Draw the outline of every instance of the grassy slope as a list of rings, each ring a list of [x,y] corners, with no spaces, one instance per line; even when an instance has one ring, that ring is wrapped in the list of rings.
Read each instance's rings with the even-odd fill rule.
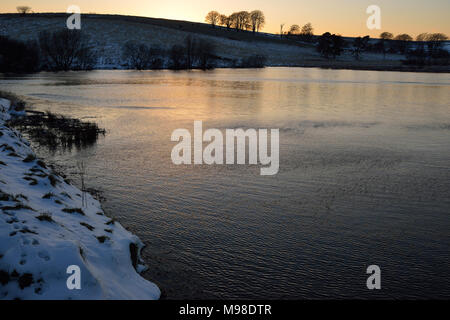
[[[217,46],[217,55],[226,61],[235,60],[254,54],[264,54],[268,59],[268,65],[277,66],[298,66],[334,68],[411,70],[402,66],[400,60],[404,57],[397,55],[391,55],[384,59],[382,55],[374,54],[366,54],[362,61],[355,61],[348,53],[344,54],[335,61],[326,60],[319,55],[312,44],[295,42],[287,39],[280,39],[274,35],[264,34],[254,34],[250,32],[238,32],[219,27],[214,28],[207,24],[173,20],[115,15],[104,15],[91,14],[82,16],[82,29],[91,36],[92,44],[97,50],[101,59],[98,66],[108,68],[121,66],[121,47],[127,40],[134,40],[168,49],[173,45],[182,43],[188,34],[192,34],[199,38],[205,38]],[[49,13],[24,16],[16,14],[0,14],[0,34],[6,34],[13,38],[26,39],[35,39],[41,30],[54,30],[65,28],[67,14]],[[448,70],[433,70],[437,71],[450,71]]]

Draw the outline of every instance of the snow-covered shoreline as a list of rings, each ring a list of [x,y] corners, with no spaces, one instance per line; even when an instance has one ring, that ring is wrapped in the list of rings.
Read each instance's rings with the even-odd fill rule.
[[[0,99],[0,299],[144,299],[157,299],[161,296],[158,287],[140,276],[133,265],[140,271],[146,268],[140,263],[139,253],[143,246],[138,237],[125,230],[119,223],[105,216],[99,202],[90,195],[86,193],[86,204],[82,206],[82,192],[77,188],[67,183],[36,157],[27,141],[16,131],[4,124],[15,112],[9,100]],[[67,268],[74,265],[81,269],[81,290],[69,290],[66,283],[71,274],[67,274]]]

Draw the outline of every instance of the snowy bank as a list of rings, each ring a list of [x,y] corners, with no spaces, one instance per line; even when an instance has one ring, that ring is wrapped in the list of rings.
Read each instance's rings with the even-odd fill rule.
[[[82,206],[82,191],[67,183],[35,156],[28,142],[16,131],[6,126],[5,123],[15,111],[8,100],[0,99],[0,299],[159,299],[160,291],[157,286],[141,277],[136,271],[145,269],[138,255],[143,246],[140,240],[122,227],[119,223],[105,216],[99,202],[89,194],[85,194],[86,204]],[[81,269],[81,290],[68,290],[67,281],[71,274],[67,274],[67,268],[74,265]]]

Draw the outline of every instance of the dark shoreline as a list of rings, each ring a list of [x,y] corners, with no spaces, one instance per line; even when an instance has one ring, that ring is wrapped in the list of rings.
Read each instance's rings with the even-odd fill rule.
[[[402,66],[389,68],[381,66],[364,66],[323,64],[299,64],[297,65],[287,65],[267,66],[258,69],[273,68],[297,68],[331,70],[363,71],[391,72],[414,73],[432,73],[441,74],[450,73],[450,66],[446,66],[441,68],[431,67],[424,67]],[[86,72],[86,73],[98,71],[133,71],[137,72],[154,71],[170,71],[174,72],[193,71],[202,71],[204,72],[213,71],[217,69],[228,69],[235,70],[256,69],[254,68],[219,67],[208,69],[207,70],[197,69],[185,69],[175,70],[167,68],[159,69],[148,69],[142,70],[119,68],[95,68],[91,70],[80,70],[58,71],[49,71],[44,70],[32,73],[0,73],[0,75],[13,76],[17,75],[17,76],[30,74],[49,73],[76,72]]]

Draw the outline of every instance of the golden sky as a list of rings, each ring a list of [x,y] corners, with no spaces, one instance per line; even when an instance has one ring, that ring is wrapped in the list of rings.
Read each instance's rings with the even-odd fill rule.
[[[388,31],[395,34],[402,33],[408,33],[414,36],[423,32],[443,32],[450,36],[450,0],[310,0],[228,0],[224,1],[208,0],[166,0],[162,1],[142,0],[54,0],[0,0],[0,12],[16,12],[16,7],[20,5],[28,5],[36,12],[65,12],[69,5],[78,5],[84,13],[105,13],[133,15],[204,22],[204,18],[208,11],[215,10],[225,14],[229,14],[235,11],[260,9],[265,13],[267,24],[263,31],[277,33],[282,22],[286,25],[285,30],[292,24],[302,25],[308,22],[312,22],[316,35],[328,31],[348,36],[366,35],[377,36],[382,31]],[[377,5],[381,8],[382,30],[369,30],[366,26],[367,15],[366,8],[370,5]]]

